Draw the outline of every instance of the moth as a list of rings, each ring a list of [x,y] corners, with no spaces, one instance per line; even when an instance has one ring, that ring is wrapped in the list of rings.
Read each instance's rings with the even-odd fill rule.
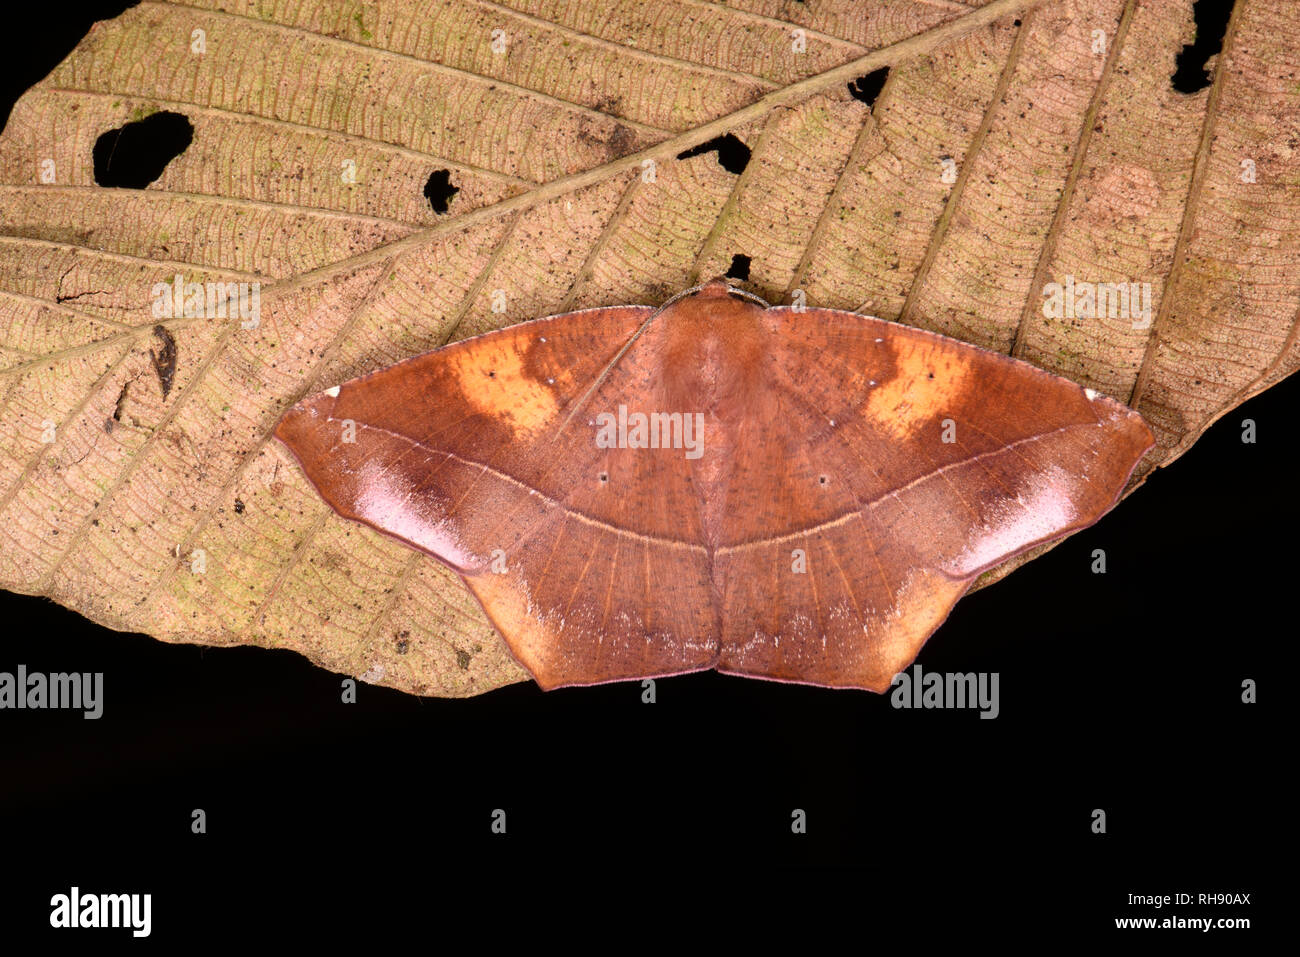
[[[885,691],[979,574],[1020,552],[1092,524],[1113,505],[1154,438],[1139,414],[1117,401],[1019,360],[929,332],[841,310],[775,306],[715,278],[656,307],[635,305],[590,309],[533,320],[440,348],[309,397],[287,411],[275,429],[325,501],[338,512],[426,552],[461,575],[516,658],[544,689],[712,669],[756,678]]]

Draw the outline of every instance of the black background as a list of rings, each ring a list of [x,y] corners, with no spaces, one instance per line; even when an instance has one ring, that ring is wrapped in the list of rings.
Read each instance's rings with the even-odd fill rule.
[[[719,870],[762,885],[772,867],[843,866],[854,919],[934,929],[957,922],[994,941],[1022,922],[1062,936],[1107,931],[1116,916],[1156,914],[1126,905],[1128,893],[1250,892],[1251,907],[1175,909],[1185,916],[1250,916],[1258,929],[1270,894],[1262,884],[1280,829],[1281,708],[1288,692],[1277,650],[1293,638],[1297,382],[1294,378],[1226,416],[1186,455],[1100,521],[999,583],[964,599],[919,656],[925,670],[1000,672],[1001,716],[989,722],[973,712],[893,710],[885,697],[700,674],[658,681],[656,704],[643,704],[638,683],[548,692],[523,683],[468,700],[421,699],[362,684],[356,705],[340,702],[340,679],[291,652],[175,646],[106,630],[45,600],[0,593],[0,670],[104,671],[105,712],[98,722],[58,712],[0,712],[0,823],[5,878],[0,911],[5,937],[48,930],[49,896],[69,889],[152,892],[155,941],[247,930],[263,919],[283,925],[295,902],[308,902],[316,923],[379,927],[414,914],[452,919],[483,898],[506,911],[542,890],[575,894],[560,915],[582,910],[570,875],[584,875],[607,894],[640,877],[659,888],[646,906],[713,908],[726,887]],[[1260,682],[1260,704],[1240,702],[1243,678]],[[1257,420],[1258,444],[1240,442],[1242,418]],[[1106,549],[1108,574],[1090,573],[1092,549]],[[190,833],[191,809],[207,811],[207,834]],[[492,809],[507,811],[508,834],[490,833]],[[807,834],[791,834],[791,809],[807,811]],[[1090,833],[1092,809],[1106,809],[1107,834]],[[771,888],[755,900],[779,913],[783,899]],[[29,41],[26,58],[39,62],[45,48]]]

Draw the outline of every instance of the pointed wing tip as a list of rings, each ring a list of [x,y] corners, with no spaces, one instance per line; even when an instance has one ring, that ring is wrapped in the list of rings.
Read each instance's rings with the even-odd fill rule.
[[[296,453],[306,444],[308,433],[314,423],[330,418],[339,393],[338,386],[305,397],[286,409],[273,427],[272,434]]]
[[[1143,443],[1141,452],[1145,453],[1156,444],[1154,435],[1140,412],[1114,397],[1084,386],[1082,390],[1085,396],[1106,420],[1118,421],[1122,430],[1131,433],[1133,437]]]

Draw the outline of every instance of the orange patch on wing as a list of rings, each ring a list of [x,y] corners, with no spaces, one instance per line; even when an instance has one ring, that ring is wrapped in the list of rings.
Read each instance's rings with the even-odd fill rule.
[[[482,347],[465,351],[459,358],[455,373],[461,392],[477,410],[506,424],[516,439],[524,439],[536,436],[555,420],[559,409],[558,389],[566,384],[558,382],[550,383],[525,369],[525,355],[518,347],[523,344],[511,338],[496,349]]]
[[[895,358],[895,370],[891,378],[873,388],[868,397],[866,412],[870,419],[898,439],[909,439],[920,428],[951,411],[961,408],[969,384],[970,366],[963,358],[935,345],[904,340],[899,345]]]

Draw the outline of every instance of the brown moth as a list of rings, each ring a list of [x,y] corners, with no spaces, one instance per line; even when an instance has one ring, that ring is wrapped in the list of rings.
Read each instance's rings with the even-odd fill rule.
[[[708,669],[761,678],[883,691],[912,659],[978,574],[1026,549],[1090,525],[1112,507],[1154,437],[1139,415],[1118,402],[1023,362],[939,335],[842,310],[773,307],[716,279],[656,307],[628,306],[591,309],[526,322],[435,350],[310,397],[289,410],[275,429],[326,501],[337,511],[425,551],[461,574],[518,661],[547,689]]]

